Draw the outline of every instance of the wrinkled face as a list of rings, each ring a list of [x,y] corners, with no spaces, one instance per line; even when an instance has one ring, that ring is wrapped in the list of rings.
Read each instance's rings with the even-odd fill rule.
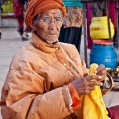
[[[47,11],[43,13],[39,16],[38,15],[37,21],[36,19],[34,23],[35,29],[35,30],[37,34],[41,39],[46,41],[47,42],[52,43],[58,40],[59,35],[60,33],[60,29],[62,25],[62,11],[59,9],[54,9]]]

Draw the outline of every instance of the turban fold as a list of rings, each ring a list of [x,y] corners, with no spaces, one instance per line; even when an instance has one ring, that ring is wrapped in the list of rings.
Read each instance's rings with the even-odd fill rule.
[[[30,25],[32,20],[36,15],[49,10],[53,9],[57,9],[58,8],[62,10],[63,16],[67,15],[66,14],[66,9],[62,1],[63,0],[29,0],[28,3],[28,7],[26,11],[25,20],[26,25],[29,27],[31,27],[31,25]]]

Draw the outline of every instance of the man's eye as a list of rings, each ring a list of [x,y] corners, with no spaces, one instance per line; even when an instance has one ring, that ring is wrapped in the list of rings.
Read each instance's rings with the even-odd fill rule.
[[[61,21],[63,19],[60,17],[56,17],[55,20],[57,21]]]
[[[43,17],[43,21],[47,21],[45,22],[50,21],[50,18],[49,17],[45,17],[44,19]]]

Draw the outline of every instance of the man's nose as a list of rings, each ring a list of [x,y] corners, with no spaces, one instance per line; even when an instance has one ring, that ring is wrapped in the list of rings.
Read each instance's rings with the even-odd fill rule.
[[[50,28],[52,29],[56,28],[55,20],[52,20],[49,25]]]

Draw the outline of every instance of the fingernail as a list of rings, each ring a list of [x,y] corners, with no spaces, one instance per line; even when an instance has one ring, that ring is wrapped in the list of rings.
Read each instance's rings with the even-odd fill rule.
[[[95,71],[95,75],[97,73],[96,69]]]
[[[104,83],[100,83],[101,87],[103,84]]]
[[[103,76],[99,76],[100,80],[102,77]]]

